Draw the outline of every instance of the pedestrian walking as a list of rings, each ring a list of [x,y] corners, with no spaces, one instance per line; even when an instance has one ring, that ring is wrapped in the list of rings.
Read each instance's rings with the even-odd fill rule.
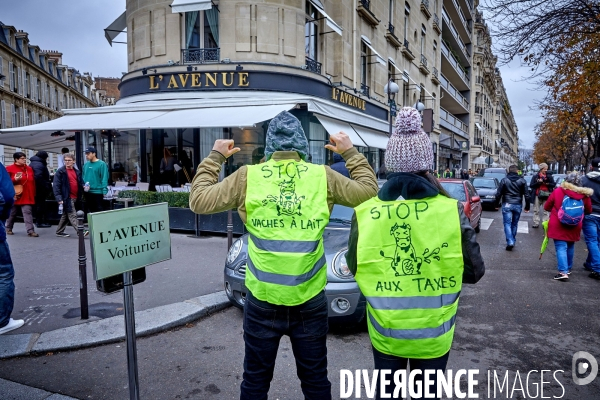
[[[590,197],[592,204],[592,213],[584,217],[582,228],[586,244],[588,249],[588,253],[584,268],[590,271],[589,278],[600,279],[600,158],[594,158],[592,161],[592,170],[582,178],[582,186],[593,190],[594,194]]]
[[[326,336],[328,329],[328,309],[324,292],[327,275],[322,236],[334,204],[356,206],[374,196],[378,188],[375,175],[366,158],[354,148],[348,136],[342,132],[330,136],[330,143],[324,147],[343,156],[352,179],[347,178],[327,166],[308,163],[309,145],[299,120],[285,110],[270,121],[266,136],[265,164],[243,166],[219,183],[217,178],[226,159],[241,150],[230,140],[217,140],[210,155],[202,161],[193,180],[190,196],[190,208],[196,213],[209,214],[236,208],[250,234],[248,241],[248,259],[245,282],[248,291],[245,304],[243,321],[245,348],[244,369],[240,399],[245,400],[266,400],[272,376],[280,340],[283,335],[289,335],[303,394],[306,399],[331,399],[331,385],[327,377],[327,359]]]
[[[46,200],[52,189],[52,185],[50,179],[50,174],[47,165],[48,152],[43,151],[38,151],[36,155],[30,158],[30,162],[29,166],[33,169],[36,190],[35,195],[35,205],[34,214],[37,228],[46,228],[52,226],[47,222],[46,209]]]
[[[574,243],[580,240],[580,236],[582,228],[584,216],[592,213],[592,201],[590,198],[594,192],[592,189],[581,186],[581,177],[575,173],[570,173],[560,185],[561,186],[553,191],[545,203],[544,207],[546,211],[550,212],[550,216],[548,226],[548,237],[554,240],[557,259],[558,274],[554,276],[554,280],[567,280],[571,271],[573,266],[574,248]],[[579,212],[579,221],[575,220],[573,224],[566,220],[565,213],[568,215],[572,212]],[[569,200],[574,200],[574,202],[568,203]]]
[[[15,195],[15,201],[10,212],[10,215],[6,223],[6,234],[13,235],[13,231],[14,221],[19,207],[22,213],[27,233],[29,237],[36,237],[40,236],[35,231],[33,223],[33,217],[32,210],[35,200],[36,189],[33,171],[31,167],[27,165],[27,160],[26,155],[22,152],[15,152],[13,155],[14,163],[6,168],[14,185]]]
[[[5,222],[12,209],[15,193],[14,187],[10,177],[2,163],[0,163],[0,335],[18,328],[24,325],[24,321],[11,318],[11,314],[14,306],[14,295],[15,291],[14,278],[14,269],[7,240]]]
[[[474,230],[464,212],[462,203],[449,197],[440,184],[428,171],[433,161],[432,147],[428,136],[421,128],[421,116],[415,108],[405,107],[398,114],[393,133],[388,142],[385,157],[386,166],[389,172],[388,181],[384,184],[376,197],[356,207],[346,257],[347,263],[367,301],[367,322],[373,353],[375,371],[391,370],[391,377],[397,370],[421,370],[414,383],[435,395],[437,391],[437,378],[423,380],[427,370],[444,374],[453,339],[458,301],[462,283],[477,283],[484,274],[485,268]],[[394,390],[395,383],[386,390],[387,397],[381,391],[380,382],[376,382],[377,399],[389,397]],[[445,281],[443,289],[435,294],[427,289],[431,282]],[[391,283],[402,290],[385,289]],[[403,210],[390,213],[386,210]]]
[[[531,193],[530,201],[533,205],[534,209],[533,223],[532,228],[538,228],[540,223],[545,220],[548,220],[548,212],[545,211],[545,204],[555,186],[555,182],[551,173],[548,172],[548,166],[545,162],[538,165],[540,170],[533,176],[530,183]],[[543,213],[542,217],[539,216]]]
[[[85,183],[84,192],[85,190],[85,198],[89,212],[93,213],[94,212],[103,211],[103,197],[108,191],[109,170],[107,164],[103,161],[97,158],[97,151],[95,147],[89,147],[85,149],[86,160],[88,160],[83,167],[83,180]]]
[[[507,251],[512,251],[516,243],[516,239],[518,224],[522,210],[523,198],[525,201],[525,212],[528,213],[530,209],[530,200],[528,196],[527,184],[524,178],[517,174],[518,169],[516,165],[510,165],[507,176],[502,179],[496,195],[496,202],[501,200],[502,208],[502,212]]]
[[[56,171],[53,182],[53,190],[56,200],[62,207],[63,212],[56,231],[57,237],[69,237],[70,235],[64,232],[69,221],[78,234],[78,222],[76,212],[76,202],[81,200],[82,196],[84,183],[80,172],[74,168],[75,160],[74,155],[68,153],[63,156],[65,165]],[[84,236],[88,235],[89,231],[84,231]]]

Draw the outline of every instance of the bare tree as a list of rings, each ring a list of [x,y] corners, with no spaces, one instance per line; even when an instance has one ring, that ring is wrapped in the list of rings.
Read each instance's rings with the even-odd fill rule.
[[[486,18],[491,22],[496,43],[496,49],[501,62],[507,63],[517,57],[532,66],[534,70],[543,69],[550,64],[553,59],[561,57],[561,51],[555,51],[561,40],[575,33],[586,35],[592,35],[600,33],[600,2],[596,0],[484,0],[482,9],[486,12]]]

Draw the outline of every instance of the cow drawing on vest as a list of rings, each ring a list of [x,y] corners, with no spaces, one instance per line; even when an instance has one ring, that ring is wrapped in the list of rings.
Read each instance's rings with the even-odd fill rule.
[[[380,255],[388,259],[392,259],[391,266],[395,272],[395,276],[410,275],[417,275],[421,274],[420,270],[423,262],[430,263],[432,258],[440,260],[439,254],[440,248],[438,247],[430,251],[427,247],[423,253],[424,258],[418,257],[411,238],[410,233],[411,229],[410,225],[405,223],[401,225],[395,223],[390,230],[390,235],[394,237],[395,241],[395,253],[393,257],[386,257],[383,251],[380,251]],[[443,243],[441,247],[447,247],[448,243]],[[398,271],[397,267],[401,267],[401,272]]]
[[[284,180],[279,184],[280,192],[279,197],[271,195],[267,196],[267,199],[263,200],[263,205],[266,205],[270,201],[276,203],[277,211],[279,216],[282,214],[290,216],[296,214],[300,216],[302,215],[301,210],[301,201],[305,199],[305,196],[298,196],[295,192],[295,183],[293,179],[288,181]]]

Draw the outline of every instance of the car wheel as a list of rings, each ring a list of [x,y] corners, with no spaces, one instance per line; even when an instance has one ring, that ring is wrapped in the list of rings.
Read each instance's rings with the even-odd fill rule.
[[[474,228],[476,229],[474,229],[476,233],[479,233],[481,228],[481,215],[478,220],[477,226]]]

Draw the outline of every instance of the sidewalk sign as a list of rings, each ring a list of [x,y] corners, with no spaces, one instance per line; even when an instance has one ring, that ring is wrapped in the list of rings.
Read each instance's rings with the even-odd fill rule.
[[[133,290],[134,281],[132,275],[132,271],[142,268],[148,265],[171,259],[171,243],[169,226],[168,203],[163,203],[88,214],[88,219],[90,231],[90,240],[94,277],[97,281],[123,274],[123,282],[124,310],[127,352],[130,399],[139,399],[139,381],[138,377]]]

